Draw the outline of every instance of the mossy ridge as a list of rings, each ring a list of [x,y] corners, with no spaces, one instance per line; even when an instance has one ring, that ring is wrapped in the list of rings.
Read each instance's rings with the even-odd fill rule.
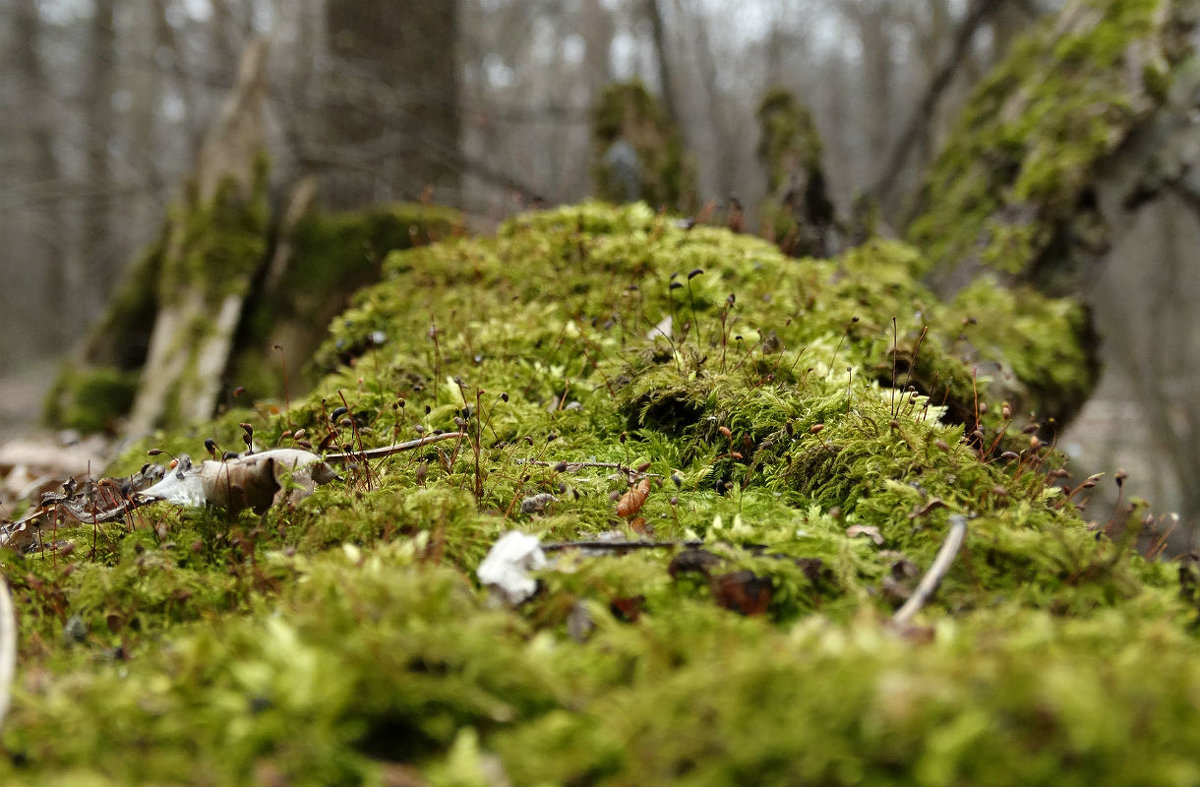
[[[23,675],[4,739],[15,759],[0,764],[6,777],[37,779],[87,768],[118,780],[221,781],[275,773],[325,781],[377,779],[397,761],[422,766],[434,782],[477,772],[495,751],[514,780],[765,780],[793,764],[833,784],[860,775],[920,773],[929,784],[986,779],[966,750],[1019,776],[1086,768],[1088,755],[1112,752],[1120,732],[1164,774],[1176,773],[1193,731],[1158,725],[1185,715],[1200,679],[1188,665],[1199,662],[1174,573],[1089,530],[1038,470],[1055,461],[1043,448],[1006,460],[963,442],[963,426],[939,421],[942,397],[980,394],[988,439],[1004,424],[989,380],[974,380],[960,353],[983,357],[998,349],[1015,370],[1031,345],[1027,327],[1061,339],[1036,345],[1041,364],[1075,364],[1069,320],[1047,300],[1044,325],[1003,318],[1018,302],[977,291],[963,303],[943,305],[912,279],[922,257],[904,244],[877,242],[834,261],[789,260],[768,243],[712,229],[685,230],[641,204],[618,209],[592,204],[518,217],[494,239],[456,240],[389,256],[384,281],[360,293],[319,355],[333,370],[287,414],[229,413],[210,428],[222,447],[237,446],[240,420],[254,422],[259,446],[274,445],[301,426],[315,443],[344,397],[357,426],[339,430],[335,448],[466,425],[470,438],[391,458],[263,517],[143,509],[131,534],[118,525],[94,528],[59,528],[75,552],[5,559],[21,611]],[[499,533],[518,527],[552,539],[577,539],[624,527],[609,496],[629,486],[605,470],[563,471],[558,461],[644,463],[663,478],[639,512],[658,540],[704,537],[718,575],[748,572],[771,589],[764,616],[745,619],[719,607],[718,589],[696,572],[671,571],[671,549],[606,558],[564,554],[539,596],[513,613],[487,610],[468,577]],[[877,623],[897,602],[882,589],[902,565],[923,570],[939,547],[949,513],[975,514],[966,546],[925,615],[937,634],[925,648],[892,638]],[[900,347],[944,370],[930,397],[879,385],[891,361],[893,315]],[[1126,731],[1071,701],[1121,676],[1136,676],[1109,711],[1152,720]],[[1032,718],[1064,744],[1051,764],[1019,726]],[[198,453],[202,434],[162,436],[161,447]],[[521,512],[520,500],[543,491],[558,497],[540,515]],[[82,643],[62,645],[63,626],[76,614],[86,628]],[[115,473],[140,466],[148,442],[130,450]],[[990,319],[963,322],[970,312],[993,314],[1005,331],[984,335]],[[583,644],[566,635],[582,619],[592,632]],[[1177,675],[1155,668],[1165,649]],[[653,328],[672,315],[670,338]],[[378,329],[386,341],[363,344]]]
[[[1155,0],[1076,0],[1037,32],[1022,40],[974,92],[959,126],[934,167],[918,201],[919,211],[906,236],[927,253],[931,272],[943,278],[960,268],[984,268],[1026,280],[1048,274],[1039,268],[1063,265],[1063,260],[1043,260],[1071,230],[1074,215],[1086,208],[1086,187],[1097,166],[1165,99],[1170,63],[1179,56],[1170,40],[1178,26],[1176,4]]]

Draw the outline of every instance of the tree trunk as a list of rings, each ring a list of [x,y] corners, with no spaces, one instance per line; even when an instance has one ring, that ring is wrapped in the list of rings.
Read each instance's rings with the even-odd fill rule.
[[[329,158],[353,169],[346,173],[326,173],[324,194],[334,207],[350,207],[397,198],[417,199],[430,189],[441,202],[457,191],[463,166],[459,147],[460,127],[457,49],[458,23],[456,3],[427,3],[414,0],[328,0],[325,13],[329,49],[335,64],[326,87],[327,122],[324,136]]]
[[[90,52],[85,60],[87,71],[85,82],[88,139],[86,144],[84,181],[89,192],[100,197],[83,201],[81,249],[82,259],[75,259],[67,272],[68,290],[77,306],[67,321],[72,331],[77,333],[102,306],[103,284],[113,278],[115,255],[111,235],[111,217],[106,196],[114,186],[109,147],[116,133],[116,118],[113,109],[116,57],[115,0],[98,0],[94,4],[87,45]]]
[[[158,312],[129,425],[131,434],[146,434],[158,425],[183,425],[211,417],[246,294],[266,251],[266,224],[262,113],[266,90],[265,75],[266,45],[260,39],[246,51],[239,70],[238,83],[204,142],[184,206],[169,219],[158,274]]]

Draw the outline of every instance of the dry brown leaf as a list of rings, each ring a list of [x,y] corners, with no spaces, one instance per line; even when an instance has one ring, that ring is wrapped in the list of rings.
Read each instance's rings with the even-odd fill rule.
[[[619,499],[616,509],[616,513],[623,518],[629,518],[636,514],[643,506],[650,491],[650,483],[649,479],[644,478],[632,487]]]

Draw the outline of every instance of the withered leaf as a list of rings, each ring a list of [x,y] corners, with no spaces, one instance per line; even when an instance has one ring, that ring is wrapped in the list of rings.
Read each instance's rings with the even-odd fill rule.
[[[934,497],[922,505],[909,514],[909,519],[914,519],[918,517],[923,516],[938,508],[948,507],[947,503],[940,498]]]
[[[316,484],[324,484],[337,478],[337,474],[317,455],[300,449],[282,448],[222,461],[206,460],[198,466],[167,474],[163,480],[140,493],[139,497],[147,501],[160,500],[190,506],[214,505],[234,512],[249,508],[261,514],[273,505],[284,503],[294,504],[310,494]],[[291,483],[281,483],[283,473],[290,474]]]
[[[709,585],[714,599],[720,606],[747,616],[761,615],[766,613],[772,596],[772,584],[769,578],[759,577],[748,570],[741,570],[711,577]]]
[[[614,598],[610,604],[610,609],[613,615],[620,620],[627,622],[635,622],[640,616],[646,599],[644,595],[641,594],[631,597]]]
[[[852,537],[860,535],[866,535],[877,545],[882,545],[884,540],[878,527],[866,525],[854,525],[847,528],[846,532],[847,536]]]
[[[619,499],[616,509],[616,513],[623,518],[629,518],[636,514],[643,506],[650,491],[650,483],[649,479],[644,478],[632,487]]]

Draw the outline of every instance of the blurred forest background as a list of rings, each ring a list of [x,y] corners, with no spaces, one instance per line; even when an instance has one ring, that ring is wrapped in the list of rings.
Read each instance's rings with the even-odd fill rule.
[[[1060,6],[1055,0],[448,0],[0,0],[0,299],[0,440],[36,427],[41,395],[62,357],[98,317],[125,270],[153,240],[194,161],[203,135],[233,83],[240,53],[254,38],[267,35],[270,47],[267,125],[272,199],[279,210],[300,177],[317,176],[323,206],[347,208],[393,200],[431,200],[463,210],[470,230],[486,232],[508,215],[532,205],[575,202],[593,194],[593,110],[603,88],[616,81],[641,80],[679,127],[696,176],[691,206],[744,204],[751,232],[768,191],[766,170],[757,157],[759,104],[770,88],[784,87],[810,110],[823,142],[823,165],[830,196],[842,216],[873,204],[882,233],[902,230],[924,166],[937,154],[972,88],[1017,37]],[[1170,196],[1148,208],[1083,294],[1093,303],[1104,342],[1105,375],[1094,399],[1060,441],[1082,472],[1130,470],[1127,491],[1152,499],[1155,511],[1179,510],[1189,531],[1200,509],[1200,210]]]

